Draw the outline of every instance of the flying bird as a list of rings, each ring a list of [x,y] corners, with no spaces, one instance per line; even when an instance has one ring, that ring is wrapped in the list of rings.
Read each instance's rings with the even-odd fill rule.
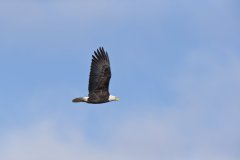
[[[73,99],[72,102],[84,102],[93,104],[97,104],[104,103],[112,101],[117,101],[120,99],[117,97],[109,94],[109,84],[111,77],[111,72],[110,63],[109,59],[108,54],[104,49],[103,47],[98,47],[100,48],[96,50],[98,51],[94,51],[94,55],[92,55],[91,70],[90,68],[89,83],[88,87],[89,95],[85,97],[81,97]]]

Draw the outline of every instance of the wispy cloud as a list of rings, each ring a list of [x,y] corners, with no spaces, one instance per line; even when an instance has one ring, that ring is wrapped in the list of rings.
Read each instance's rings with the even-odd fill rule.
[[[142,1],[137,4],[127,1],[123,1],[119,2],[116,1],[106,0],[100,2],[95,0],[85,1],[77,1],[73,0],[67,1],[31,1],[26,0],[20,2],[15,0],[10,1],[1,1],[1,6],[0,17],[2,21],[8,22],[8,26],[12,24],[12,27],[24,27],[30,29],[35,29],[32,27],[42,27],[56,23],[62,24],[66,24],[70,22],[77,24],[81,24],[80,26],[84,27],[86,24],[88,27],[96,21],[96,25],[100,22],[115,22],[123,20],[133,20],[133,18],[139,18],[144,19],[144,17],[153,16],[159,16],[159,14],[153,15],[154,11],[160,14],[161,10],[167,11],[164,8],[166,1],[157,1],[153,0],[146,2]],[[144,5],[144,8],[138,7]]]

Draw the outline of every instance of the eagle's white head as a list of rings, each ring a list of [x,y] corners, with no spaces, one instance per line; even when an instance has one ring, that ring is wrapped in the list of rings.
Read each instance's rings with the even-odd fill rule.
[[[118,97],[111,95],[110,95],[108,100],[111,101],[119,101],[120,99]]]

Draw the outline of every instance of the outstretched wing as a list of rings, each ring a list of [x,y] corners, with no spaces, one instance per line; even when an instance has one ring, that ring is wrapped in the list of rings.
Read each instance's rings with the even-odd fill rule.
[[[92,56],[91,71],[90,69],[89,84],[88,88],[89,92],[89,95],[99,92],[107,92],[107,94],[109,94],[108,87],[109,89],[109,84],[111,76],[111,72],[109,58],[107,52],[105,52],[103,47],[101,47],[95,51],[94,52],[95,55]]]

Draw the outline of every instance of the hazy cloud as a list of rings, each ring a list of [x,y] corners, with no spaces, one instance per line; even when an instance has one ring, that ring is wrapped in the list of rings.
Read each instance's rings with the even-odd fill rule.
[[[73,124],[64,124],[65,127],[63,131],[58,124],[59,119],[47,119],[32,123],[29,127],[9,131],[1,140],[1,159],[7,160],[56,159],[88,159],[92,160],[103,159],[109,160],[132,159],[169,159],[196,160],[205,159],[228,160],[237,160],[240,156],[238,151],[238,147],[240,143],[240,129],[237,123],[240,120],[238,114],[240,112],[238,94],[239,96],[239,67],[240,57],[236,54],[231,54],[223,53],[225,59],[219,58],[215,55],[211,55],[206,52],[193,52],[186,57],[186,66],[180,71],[176,78],[172,83],[174,87],[177,95],[176,103],[172,106],[167,106],[155,111],[141,111],[129,112],[117,125],[113,123],[108,128],[109,133],[105,133],[106,143],[96,145],[87,138],[87,133],[84,128],[76,129]],[[78,125],[87,125],[86,120]],[[98,130],[99,133],[104,132],[103,128]]]
[[[157,160],[161,159],[198,160],[206,159],[217,160],[238,160],[240,156],[239,152],[240,140],[239,114],[240,76],[240,57],[236,48],[239,37],[239,15],[236,8],[235,1],[215,0],[194,2],[186,1],[125,1],[117,2],[113,0],[98,1],[92,0],[88,1],[64,0],[57,1],[9,0],[0,2],[1,40],[5,49],[0,53],[9,56],[11,52],[17,60],[9,65],[1,67],[7,78],[2,84],[5,90],[2,102],[8,104],[8,108],[1,108],[3,120],[13,120],[8,122],[2,121],[4,125],[0,140],[0,160],[47,160],[58,159],[121,160],[146,159]],[[115,90],[122,95],[123,101],[104,105],[97,108],[85,106],[74,112],[69,104],[72,98],[78,94],[84,95],[87,88],[88,70],[72,64],[81,62],[89,66],[89,61],[82,60],[83,54],[78,54],[78,48],[73,45],[79,46],[79,41],[86,41],[91,45],[96,46],[94,39],[108,33],[104,42],[115,41],[110,49],[114,54],[111,59],[118,74],[114,75]],[[171,102],[170,104],[159,102],[166,90],[172,92],[166,96]],[[72,53],[77,53],[79,60],[72,62],[76,57],[69,56],[73,47]],[[1,60],[6,63],[13,62],[13,56]],[[76,83],[86,87],[77,90]],[[88,55],[90,49],[82,44]],[[159,79],[164,79],[165,84],[159,83]],[[128,44],[126,48],[122,47],[122,43]],[[103,41],[96,40],[97,45]],[[77,81],[71,80],[74,75]],[[79,70],[78,75],[74,69]]]

